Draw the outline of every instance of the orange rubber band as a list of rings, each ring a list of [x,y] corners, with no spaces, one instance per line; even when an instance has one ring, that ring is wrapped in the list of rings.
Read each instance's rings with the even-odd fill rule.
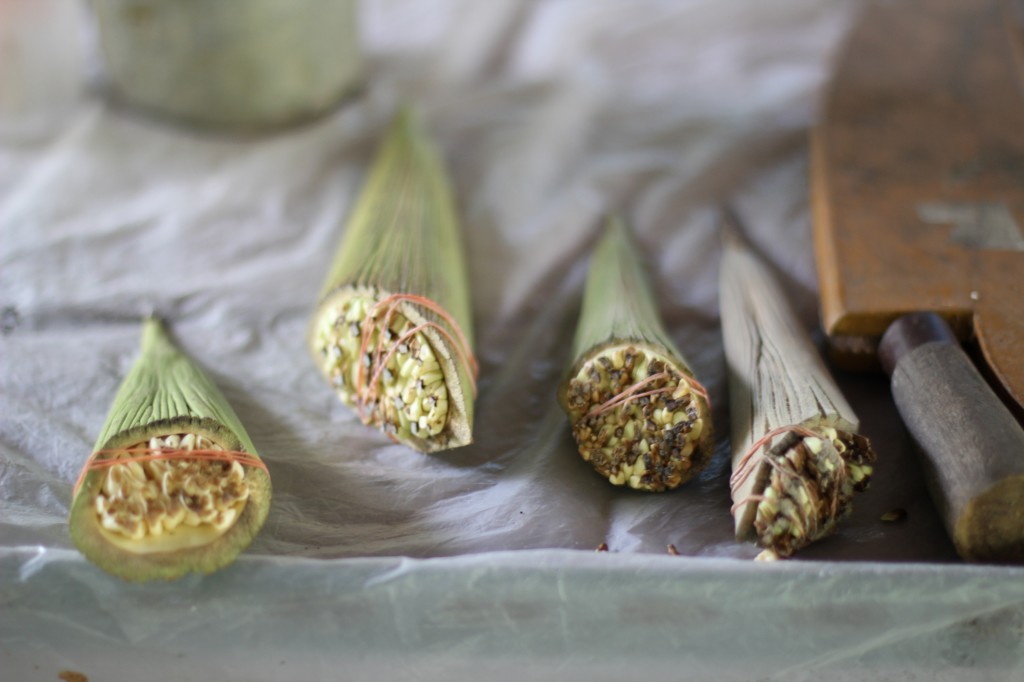
[[[397,302],[406,301],[420,305],[430,310],[439,316],[454,330],[463,351],[472,368],[471,374],[478,375],[479,367],[464,333],[451,314],[434,301],[422,296],[410,294],[391,294],[379,303],[384,303],[390,299]]]
[[[427,322],[417,326],[403,334],[390,349],[378,366],[371,378],[368,390],[372,390],[379,379],[381,374],[386,367],[387,362],[393,357],[400,345],[412,337],[422,329],[430,327],[434,328],[446,337],[450,342],[454,344],[454,340],[451,336],[444,328],[437,324],[432,322]],[[469,377],[472,390],[475,394],[477,389],[475,376],[472,367],[464,360],[464,356],[460,355]]]
[[[764,495],[757,495],[751,494],[742,500],[738,501],[730,507],[730,513],[734,514],[740,507],[750,502],[760,502],[766,499]]]
[[[822,435],[814,432],[804,426],[796,425],[789,425],[774,429],[763,436],[751,446],[741,459],[738,467],[730,478],[730,486],[733,491],[746,480],[753,472],[756,467],[757,461],[754,456],[757,451],[775,436],[788,432],[794,432],[806,438],[810,437],[822,439],[827,439]],[[838,512],[839,498],[841,486],[837,484],[830,500],[830,512],[833,520]],[[765,500],[764,496],[752,494],[732,505],[731,509],[732,513],[745,504],[752,501],[759,502]],[[798,474],[783,467],[777,462],[768,459],[770,465],[777,470],[797,478]],[[812,498],[813,506],[817,508],[820,497],[812,488],[805,488]],[[810,516],[806,519],[810,525],[810,531],[816,532],[818,527],[818,518]],[[839,457],[840,475],[845,475],[845,469],[846,463],[844,458]],[[766,459],[766,455],[762,454],[760,459]]]
[[[455,319],[447,311],[434,301],[422,296],[410,294],[391,294],[375,304],[374,309],[392,301],[388,317],[397,309],[397,304],[404,301],[419,305],[435,313],[453,329],[459,341],[458,347],[465,355],[472,368],[471,374],[478,375],[479,369],[477,362],[472,352],[468,341]],[[451,344],[456,345],[453,339]]]
[[[364,408],[375,399],[375,387],[388,362],[392,358],[398,347],[423,329],[432,328],[442,334],[455,350],[465,369],[474,395],[477,391],[478,363],[461,328],[452,316],[437,303],[425,297],[411,294],[390,294],[372,305],[367,312],[360,329],[360,350],[356,360],[358,369],[355,389],[357,414],[364,423],[368,422]],[[429,321],[420,324],[401,336],[381,359],[385,342],[383,336],[384,331],[390,331],[389,325],[392,317],[402,301],[419,305],[437,314],[455,332],[455,337],[437,322]],[[377,344],[370,363],[374,370],[367,384],[366,380],[366,367],[362,359],[369,351],[372,339],[373,322],[385,305],[387,310],[381,320]]]
[[[711,403],[709,393],[706,388],[693,377],[684,377],[687,382],[693,391],[703,398],[708,409],[710,417],[711,412]]]
[[[604,413],[613,408],[630,400],[631,396],[636,392],[648,384],[659,379],[669,377],[668,372],[659,372],[633,384],[614,396],[604,403],[593,408],[584,417],[596,416]],[[669,390],[667,387],[658,390]]]
[[[126,448],[99,450],[92,453],[82,469],[73,489],[73,496],[76,494],[90,471],[110,468],[114,466],[136,462],[179,459],[230,462],[237,462],[241,465],[257,468],[269,473],[266,464],[259,458],[248,453],[237,451],[202,449],[188,450],[164,448],[156,449],[144,447],[140,448]],[[98,455],[116,455],[119,454],[129,454],[135,456],[115,458],[97,459]]]
[[[753,443],[740,459],[736,469],[730,477],[730,486],[734,489],[741,485],[753,472],[759,460],[754,457],[764,446],[777,436],[789,432],[794,432],[804,437],[811,437],[820,438],[820,435],[801,425],[793,424],[771,430]],[[749,498],[736,503],[733,507],[734,508],[749,501]],[[770,462],[774,467],[779,468],[778,463]],[[763,452],[760,459],[765,459]]]
[[[637,394],[636,392],[653,381],[671,376],[669,372],[663,371],[648,377],[628,387],[604,403],[593,408],[585,414],[584,418],[601,415],[610,410],[632,401],[645,397],[662,393],[671,393],[678,389],[678,385],[674,387],[668,386]],[[708,410],[708,416],[711,417],[711,406],[707,390],[695,379],[686,375],[682,375],[682,381],[688,385],[692,392],[703,398]]]

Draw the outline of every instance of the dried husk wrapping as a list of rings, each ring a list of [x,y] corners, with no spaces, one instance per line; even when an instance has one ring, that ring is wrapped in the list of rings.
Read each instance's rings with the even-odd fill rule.
[[[755,540],[768,551],[764,558],[789,555],[808,544],[834,532],[837,522],[851,512],[853,492],[867,487],[874,457],[867,440],[857,434],[860,424],[798,320],[775,277],[742,240],[736,216],[725,213],[724,250],[720,273],[720,302],[724,344],[730,384],[732,463],[731,490],[737,540]]]

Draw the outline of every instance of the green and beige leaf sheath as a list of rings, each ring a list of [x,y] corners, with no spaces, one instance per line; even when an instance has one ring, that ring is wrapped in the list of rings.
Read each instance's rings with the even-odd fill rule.
[[[741,541],[755,541],[765,549],[758,558],[763,560],[789,556],[799,549],[834,532],[839,521],[851,512],[854,493],[867,487],[875,458],[868,441],[858,434],[859,423],[794,314],[778,282],[741,239],[732,215],[726,214],[720,280],[720,302],[724,344],[730,382],[732,433],[732,473],[730,481],[736,536]]]
[[[586,282],[582,309],[573,344],[573,361],[559,391],[559,402],[568,415],[580,455],[611,483],[648,491],[669,491],[690,479],[708,463],[713,447],[708,396],[694,377],[682,355],[669,338],[658,315],[652,292],[643,272],[640,257],[621,219],[612,217],[596,248]]]
[[[209,573],[230,563],[252,540],[266,519],[271,499],[271,484],[269,475],[239,419],[210,378],[172,344],[159,321],[150,318],[144,322],[141,355],[121,385],[101,433],[75,487],[70,512],[70,535],[85,557],[111,574],[133,581],[177,578],[189,572]]]
[[[347,226],[324,286],[313,321],[309,342],[316,364],[342,401],[352,407],[364,423],[376,426],[395,441],[426,453],[467,445],[471,442],[477,368],[473,350],[471,308],[462,242],[452,194],[441,161],[409,111],[397,115],[380,148]]]

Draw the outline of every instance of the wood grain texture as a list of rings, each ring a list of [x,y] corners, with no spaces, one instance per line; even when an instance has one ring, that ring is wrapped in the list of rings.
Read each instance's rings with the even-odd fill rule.
[[[1024,331],[1024,236],[1020,227],[1024,213],[1024,91],[1014,50],[1019,48],[1019,25],[1007,20],[1007,6],[998,0],[907,0],[870,4],[848,40],[812,140],[812,197],[824,327],[848,366],[858,369],[857,352],[873,353],[878,339],[892,321],[907,312],[924,310],[942,313],[962,339],[975,334],[992,373],[1011,398],[1024,404],[1024,356],[1019,347]]]

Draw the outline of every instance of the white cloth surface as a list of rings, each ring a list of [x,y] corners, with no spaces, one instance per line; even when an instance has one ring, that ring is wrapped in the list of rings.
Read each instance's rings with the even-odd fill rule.
[[[497,679],[517,676],[517,651],[541,680],[572,670],[607,680],[627,669],[615,653],[638,652],[637,670],[664,673],[689,660],[696,679],[809,679],[826,670],[842,679],[851,661],[894,675],[935,657],[961,655],[951,638],[982,642],[985,622],[1020,633],[1024,607],[1021,570],[959,566],[926,495],[911,449],[880,376],[839,377],[880,457],[874,482],[838,535],[812,547],[785,568],[747,564],[758,549],[733,541],[728,492],[728,406],[717,311],[718,245],[713,209],[735,200],[754,241],[779,271],[810,331],[817,319],[807,182],[807,132],[854,5],[826,0],[662,0],[442,1],[381,0],[362,6],[367,83],[329,115],[297,128],[254,137],[190,131],[108,103],[100,89],[89,91],[71,117],[47,139],[0,145],[0,492],[0,642],[20,642],[13,619],[37,635],[14,661],[26,671],[46,657],[129,680],[136,659],[118,665],[99,655],[125,645],[167,661],[223,628],[236,668],[193,661],[181,670],[226,679],[275,679],[274,645],[247,659],[241,647],[281,636],[289,641],[289,672],[321,673],[359,658],[348,679],[379,679],[391,639],[402,651],[400,675],[412,679],[459,679],[489,668]],[[431,456],[414,453],[359,423],[319,376],[305,346],[307,327],[325,271],[381,131],[401,102],[414,102],[444,153],[458,195],[469,259],[481,376],[473,446]],[[71,549],[65,524],[72,486],[137,349],[140,316],[155,311],[167,321],[178,343],[211,373],[239,414],[271,472],[275,492],[268,522],[241,562],[216,576],[151,588],[129,587],[83,563]],[[675,492],[653,496],[610,486],[578,458],[554,394],[568,355],[589,249],[607,210],[624,213],[646,255],[668,328],[713,397],[717,455],[704,475]],[[965,676],[934,679],[1018,679],[1024,651],[1016,640],[959,662]],[[754,643],[775,607],[785,614],[773,658],[758,644],[727,653],[747,636]],[[163,603],[192,604],[198,623],[147,607],[149,593]],[[585,631],[599,620],[623,638],[605,651]],[[687,638],[685,624],[708,618],[720,636]],[[345,642],[330,652],[326,633],[301,644],[316,624]],[[623,592],[602,608],[589,601],[621,584]],[[882,524],[882,512],[906,509],[906,523]],[[680,612],[657,608],[660,593],[679,600]],[[351,605],[366,615],[356,626],[342,613]],[[293,632],[264,616],[302,621]],[[676,636],[647,636],[651,627],[676,628]],[[764,588],[729,599],[748,580]],[[530,612],[534,588],[550,601]],[[698,593],[689,595],[674,579],[693,580]],[[467,665],[443,662],[447,646]],[[498,583],[493,600],[475,584]],[[41,635],[50,622],[65,640]],[[510,648],[489,659],[505,636]],[[685,557],[663,556],[670,543]],[[591,554],[604,541],[612,552]]]

